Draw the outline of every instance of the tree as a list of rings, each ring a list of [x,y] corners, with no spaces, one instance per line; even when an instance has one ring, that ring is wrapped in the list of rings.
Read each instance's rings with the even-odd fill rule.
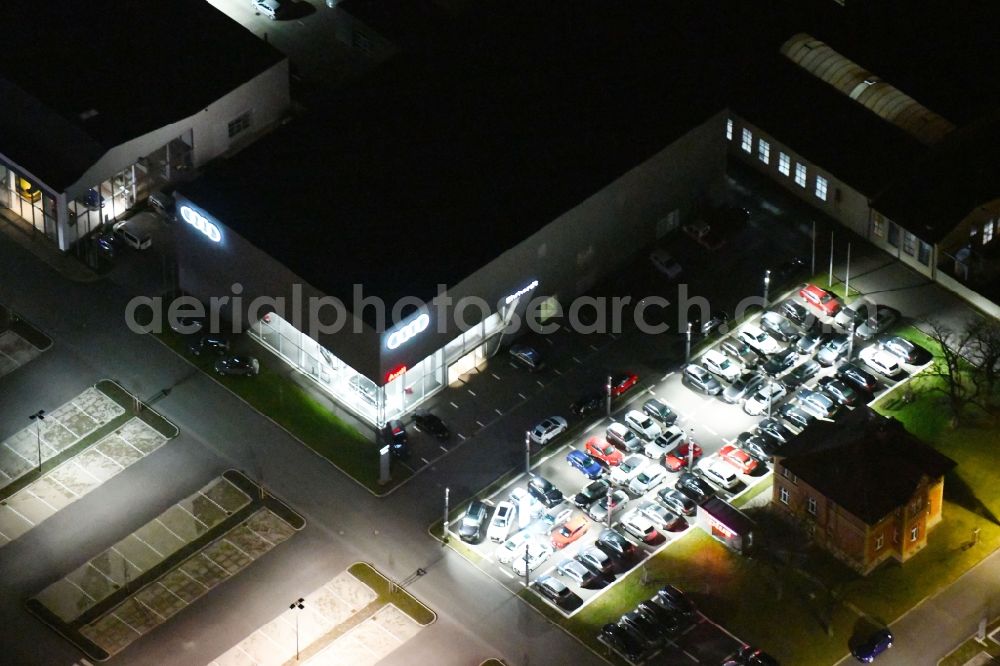
[[[971,342],[971,360],[975,367],[974,378],[987,402],[993,404],[1000,389],[1000,321],[990,318],[979,321],[975,328],[974,336]]]
[[[976,404],[980,394],[980,385],[971,377],[974,366],[969,359],[974,351],[979,322],[974,320],[969,321],[959,330],[955,330],[940,321],[932,320],[928,322],[929,328],[928,334],[940,347],[941,355],[935,358],[929,374],[943,379],[943,386],[932,385],[931,390],[943,393],[947,398],[954,427],[959,424],[967,405]]]

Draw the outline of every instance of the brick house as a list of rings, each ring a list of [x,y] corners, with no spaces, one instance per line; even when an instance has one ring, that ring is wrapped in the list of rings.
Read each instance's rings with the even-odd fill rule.
[[[868,573],[890,557],[903,563],[927,545],[928,531],[942,519],[944,475],[957,464],[908,433],[899,421],[881,416],[866,406],[854,410],[835,422],[818,421],[786,445],[775,459],[772,505],[786,512],[807,531],[815,542],[862,574]]]

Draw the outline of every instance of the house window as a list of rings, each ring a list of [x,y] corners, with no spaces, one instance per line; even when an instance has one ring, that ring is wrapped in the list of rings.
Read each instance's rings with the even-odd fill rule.
[[[919,535],[919,526],[914,526],[916,527],[911,528],[910,534],[910,538],[911,542],[912,542],[916,541]]]
[[[899,229],[898,225],[893,222],[889,222],[888,237],[888,243],[894,247],[899,247]]]
[[[770,148],[769,143],[761,138],[758,145],[758,157],[761,162],[765,164],[769,164]]]
[[[916,245],[916,237],[912,233],[908,232],[904,232],[904,242],[903,249],[905,253],[911,256],[915,255]]]
[[[930,245],[920,240],[918,252],[918,259],[920,263],[926,266],[930,264],[931,249]]]
[[[247,111],[228,123],[228,137],[232,138],[247,129],[251,126],[251,112]]]
[[[779,498],[782,503],[788,505],[789,493],[787,489],[782,486],[779,490]]]
[[[875,544],[875,549],[876,551],[881,550],[884,544],[884,537],[883,535],[879,535],[876,539]]]
[[[734,124],[732,119],[727,119],[726,124],[726,140],[732,140],[733,136]]]
[[[793,483],[797,483],[797,477],[787,468],[782,467],[782,474],[785,478],[790,479]]]
[[[814,497],[809,497],[807,501],[807,510],[811,515],[815,516],[817,511],[817,503]]]
[[[993,238],[994,230],[994,220],[989,220],[983,227],[982,245],[985,245],[990,242]]]
[[[816,179],[815,191],[815,195],[820,199],[826,202],[827,198],[828,183],[827,179],[821,176],[817,176]]]
[[[805,188],[807,177],[807,170],[806,166],[797,162],[795,172],[795,183],[801,187]]]
[[[780,173],[786,176],[790,175],[790,157],[786,154],[782,152],[779,152],[779,162],[778,169]]]
[[[872,230],[873,235],[880,238],[884,238],[885,234],[885,220],[882,215],[878,213],[873,213]]]
[[[750,153],[752,149],[752,143],[753,139],[751,131],[745,128],[742,131],[742,136],[741,147],[744,152]]]

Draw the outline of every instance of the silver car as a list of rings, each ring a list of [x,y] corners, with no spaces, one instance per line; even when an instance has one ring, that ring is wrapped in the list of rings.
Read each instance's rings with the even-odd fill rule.
[[[689,387],[709,395],[717,395],[722,392],[722,387],[718,380],[705,368],[696,364],[689,364],[684,368],[683,375],[683,380]]]
[[[837,406],[830,397],[822,393],[805,389],[801,389],[797,394],[798,406],[804,411],[818,418],[830,418],[837,410]]]
[[[846,355],[850,342],[848,336],[837,336],[821,347],[815,359],[825,366],[833,365]]]
[[[754,374],[746,374],[739,378],[724,390],[722,394],[723,400],[728,403],[734,404],[739,402],[755,392],[766,381],[765,377],[756,373]]]
[[[613,562],[609,556],[597,547],[592,546],[582,550],[575,559],[582,564],[589,570],[598,575],[605,574],[611,571],[613,567]]]
[[[595,572],[576,559],[565,559],[558,564],[556,569],[557,573],[573,581],[582,586],[586,586],[596,578]]]
[[[867,320],[855,329],[855,335],[860,340],[869,340],[882,333],[895,323],[899,318],[899,313],[890,307],[880,306],[876,308],[874,316]]]

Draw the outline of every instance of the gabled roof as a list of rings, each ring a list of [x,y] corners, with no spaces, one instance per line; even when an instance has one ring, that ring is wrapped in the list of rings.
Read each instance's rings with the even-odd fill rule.
[[[908,503],[923,480],[935,481],[955,467],[956,463],[908,433],[898,420],[883,417],[866,406],[855,409],[835,422],[818,421],[805,430],[783,448],[781,464],[830,500],[871,526],[898,508]]]

